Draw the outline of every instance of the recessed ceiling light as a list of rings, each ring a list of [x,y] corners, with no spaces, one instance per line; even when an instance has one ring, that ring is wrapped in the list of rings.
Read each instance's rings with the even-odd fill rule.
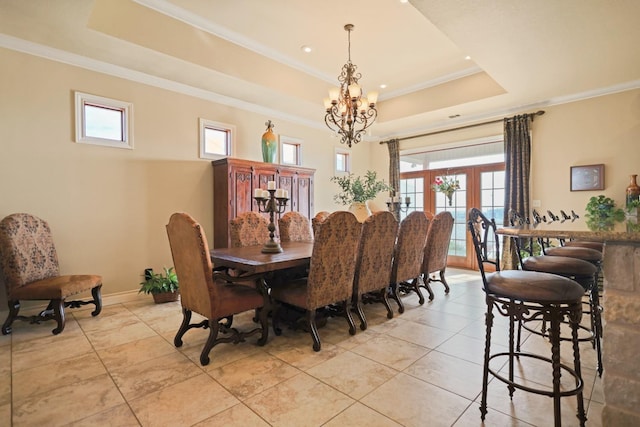
[[[302,45],[304,46],[301,46],[301,50],[306,53],[310,53],[312,51],[312,47],[306,45]]]
[[[379,86],[381,89],[384,89],[388,86],[386,84],[382,84]]]
[[[466,57],[465,55],[465,60],[471,60],[471,56],[467,55]]]

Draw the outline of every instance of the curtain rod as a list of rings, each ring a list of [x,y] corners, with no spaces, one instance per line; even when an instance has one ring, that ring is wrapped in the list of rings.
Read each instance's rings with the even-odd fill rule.
[[[444,133],[486,125],[502,122],[506,119],[503,118],[490,121],[473,124],[458,127],[454,128],[437,131],[421,134],[400,138],[394,138],[391,140],[396,140],[400,141],[405,140],[421,137],[434,135]],[[536,116],[540,116],[546,113],[543,109],[536,112],[527,114],[531,117],[532,122]],[[380,144],[388,143],[390,141],[380,141]]]

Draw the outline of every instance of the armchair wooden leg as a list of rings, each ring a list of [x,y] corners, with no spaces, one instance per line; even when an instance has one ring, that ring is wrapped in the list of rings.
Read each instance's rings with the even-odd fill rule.
[[[354,320],[351,314],[351,312],[349,308],[349,303],[346,299],[343,303],[343,309],[347,320],[349,325],[349,331],[350,335],[355,335],[356,331],[356,328]]]
[[[394,314],[392,308],[391,308],[388,296],[388,288],[389,287],[385,288],[380,291],[380,295],[383,303],[387,311],[387,317],[388,319],[392,319]]]
[[[95,310],[91,313],[93,315],[91,316],[96,316],[100,314],[102,307],[101,294],[101,290],[102,284],[99,285],[91,289],[92,296],[93,298],[93,302],[95,306]]]
[[[11,300],[13,301],[8,301],[9,313],[2,327],[2,334],[5,335],[11,334],[12,330],[11,326],[13,322],[17,317],[20,309],[20,304],[19,300]]]
[[[316,310],[307,310],[307,319],[309,326],[309,331],[312,337],[313,341],[313,348],[315,352],[320,351],[321,347],[321,344],[317,328],[316,321]]]
[[[367,321],[363,311],[362,306],[358,298],[352,305],[354,310],[357,314],[359,318],[360,322],[360,329],[364,331],[365,330],[367,329]]]
[[[182,338],[183,336],[189,328],[189,325],[192,314],[193,313],[189,310],[182,308],[183,315],[183,319],[180,327],[174,339],[174,343],[175,347],[181,347],[183,344]]]
[[[55,335],[60,333],[64,330],[65,326],[65,313],[64,308],[65,304],[63,299],[52,299],[50,305],[52,306],[54,313],[53,315],[55,320],[57,321],[57,327],[51,331]]]
[[[440,280],[443,284],[445,288],[445,294],[448,294],[450,291],[450,289],[447,282],[446,281],[445,276],[445,272],[446,268],[440,271]]]
[[[217,320],[218,319],[214,319],[209,321],[209,325],[210,331],[209,336],[205,344],[200,357],[200,361],[203,366],[208,365],[210,361],[209,354],[211,350],[216,343],[216,340],[220,326]]]

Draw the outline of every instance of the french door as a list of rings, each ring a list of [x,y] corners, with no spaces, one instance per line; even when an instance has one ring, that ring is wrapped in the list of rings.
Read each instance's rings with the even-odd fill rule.
[[[451,238],[448,256],[448,266],[475,269],[477,265],[470,236],[467,232],[467,213],[470,207],[480,208],[487,216],[495,218],[497,223],[502,223],[504,211],[504,163],[433,170],[416,171],[401,173],[400,180],[400,190],[403,197],[411,197],[411,204],[406,212],[400,212],[403,219],[410,211],[429,211],[435,214],[444,211],[450,212],[454,218],[454,225]],[[454,194],[450,205],[446,196],[440,192],[434,192],[431,186],[437,176],[457,180],[460,187]]]

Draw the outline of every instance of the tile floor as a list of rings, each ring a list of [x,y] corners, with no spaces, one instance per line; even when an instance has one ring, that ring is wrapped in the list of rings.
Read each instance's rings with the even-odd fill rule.
[[[211,351],[211,363],[203,368],[197,360],[208,331],[198,329],[187,332],[182,349],[173,347],[173,337],[181,321],[180,303],[154,305],[150,298],[134,302],[105,306],[101,315],[92,319],[88,309],[68,310],[67,328],[60,336],[51,336],[52,322],[34,326],[18,320],[10,336],[0,336],[0,426],[68,425],[79,426],[297,426],[481,426],[479,407],[484,339],[484,301],[477,272],[450,269],[447,274],[452,292],[446,296],[440,284],[434,284],[435,300],[420,307],[414,294],[405,297],[406,312],[389,320],[381,304],[365,306],[370,328],[351,337],[344,319],[331,319],[321,331],[322,351],[313,353],[308,333],[285,329],[279,338],[271,332],[267,345],[258,348],[255,335],[239,345],[221,344]],[[547,426],[553,423],[552,399],[518,391],[511,402],[506,386],[494,379],[489,385],[487,426]],[[588,425],[599,426],[603,399],[602,384],[595,371],[595,353],[588,342],[581,347]],[[548,367],[528,362],[517,367],[517,374],[529,383],[548,382]],[[577,425],[575,397],[563,398],[563,426]],[[549,344],[534,334],[525,338],[524,349],[549,353]],[[494,344],[506,345],[505,320],[497,317]],[[234,326],[252,327],[250,314],[235,318]],[[568,344],[562,355],[571,356]]]

